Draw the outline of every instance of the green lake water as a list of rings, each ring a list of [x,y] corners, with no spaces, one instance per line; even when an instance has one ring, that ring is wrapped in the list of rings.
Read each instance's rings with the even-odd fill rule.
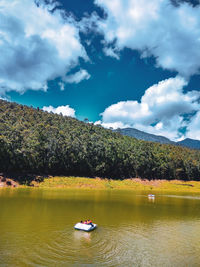
[[[200,265],[200,195],[190,195],[156,194],[155,200],[149,200],[146,193],[126,191],[95,191],[52,189],[0,189],[0,266],[62,266],[175,266],[179,267],[186,266],[191,267]],[[91,219],[98,224],[98,228],[90,233],[73,230],[74,223],[85,219]]]

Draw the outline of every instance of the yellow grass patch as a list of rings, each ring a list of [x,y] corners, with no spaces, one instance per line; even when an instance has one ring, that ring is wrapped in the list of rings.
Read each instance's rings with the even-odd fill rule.
[[[137,190],[142,191],[140,190],[151,191],[162,191],[185,192],[200,192],[200,182],[194,181],[186,181],[188,182],[177,180],[170,180],[172,181],[164,180],[146,180],[137,178],[131,179],[118,180],[108,179],[95,178],[73,177],[47,177],[49,178],[44,178],[43,182],[38,183],[32,182],[33,186],[41,188],[61,188],[84,189],[105,189],[109,190],[120,189],[127,190],[125,189],[132,190]]]

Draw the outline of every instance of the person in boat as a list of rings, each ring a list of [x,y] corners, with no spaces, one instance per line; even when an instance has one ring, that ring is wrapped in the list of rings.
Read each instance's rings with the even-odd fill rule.
[[[93,224],[91,220],[88,220],[87,223],[88,224],[92,226],[93,226]]]
[[[86,219],[83,223],[83,224],[87,224],[87,220]]]
[[[82,220],[79,222],[83,224],[83,221]]]

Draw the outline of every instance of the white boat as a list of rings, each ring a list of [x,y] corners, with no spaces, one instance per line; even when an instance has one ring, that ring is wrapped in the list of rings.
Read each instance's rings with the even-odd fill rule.
[[[78,222],[80,223],[75,224],[74,228],[77,230],[80,230],[88,232],[94,230],[97,226],[97,224],[92,224],[94,223],[90,224],[85,224]]]
[[[155,195],[154,194],[150,194],[149,193],[148,198],[155,198]]]

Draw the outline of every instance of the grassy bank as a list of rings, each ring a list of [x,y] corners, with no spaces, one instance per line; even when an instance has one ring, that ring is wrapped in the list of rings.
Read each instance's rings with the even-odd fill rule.
[[[74,189],[105,190],[125,190],[146,191],[150,191],[154,192],[159,191],[167,192],[200,193],[200,181],[196,181],[166,180],[149,180],[136,178],[132,179],[117,180],[109,179],[95,178],[73,177],[53,177],[51,176],[47,177],[41,176],[37,176],[31,181],[24,176],[23,184],[18,183],[16,178],[4,177],[4,178],[0,176],[0,187],[17,187],[21,188],[26,187],[49,188],[59,188]]]
[[[200,182],[194,181],[187,182],[178,180],[173,180],[169,181],[165,180],[144,180],[136,178],[136,179],[115,180],[109,179],[91,178],[73,177],[50,177],[45,179],[41,182],[37,182],[33,181],[30,185],[41,188],[54,188],[89,189],[99,189],[106,190],[104,189],[113,190],[117,189],[128,190],[139,190],[152,191],[189,192],[200,193]]]

